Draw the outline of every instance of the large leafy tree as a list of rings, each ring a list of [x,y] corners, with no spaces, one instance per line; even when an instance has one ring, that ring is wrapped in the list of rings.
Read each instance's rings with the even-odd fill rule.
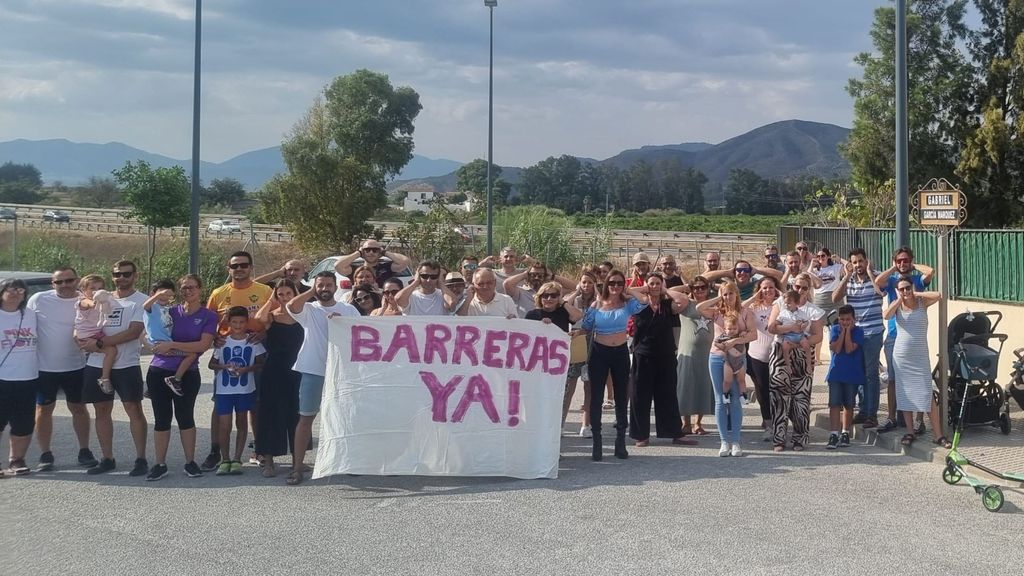
[[[40,171],[33,164],[16,164],[12,162],[7,162],[0,166],[0,202],[23,204],[36,204],[42,201],[46,196],[41,192],[42,182]]]
[[[462,166],[456,171],[457,183],[457,191],[465,193],[471,197],[477,210],[486,209],[487,171],[487,161],[483,159],[476,159]],[[510,191],[510,184],[501,178],[502,168],[493,164],[491,170],[492,200],[495,206],[501,206],[507,203]]]
[[[122,206],[123,202],[120,190],[114,181],[109,178],[101,178],[94,176],[89,178],[86,184],[72,189],[71,194],[72,200],[76,206],[86,206],[98,208],[109,208]]]
[[[967,128],[970,65],[957,45],[966,42],[968,31],[963,21],[967,0],[910,0],[907,19],[908,47],[908,83],[909,177],[911,188],[937,176],[952,177]],[[855,99],[853,129],[843,152],[850,162],[855,186],[865,195],[888,193],[886,183],[895,177],[895,11],[893,7],[876,8],[871,37],[875,52],[858,54],[853,61],[864,69],[862,77],[849,80],[847,91]]]
[[[219,178],[211,181],[209,185],[201,188],[200,193],[201,203],[205,206],[229,206],[245,199],[246,192],[243,184],[236,179],[232,178]]]
[[[968,46],[976,67],[970,133],[956,172],[962,177],[969,200],[969,222],[977,226],[999,226],[1020,224],[1024,214],[1024,103],[1024,0],[974,0],[983,25],[971,34]]]
[[[412,156],[414,121],[421,108],[418,94],[410,87],[394,88],[386,75],[360,69],[352,74],[335,78],[295,127],[281,147],[288,173],[278,175],[265,185],[259,196],[261,215],[269,221],[281,222],[302,246],[310,250],[340,252],[356,240],[369,234],[372,227],[366,223],[374,212],[386,205],[386,181],[396,176]]]

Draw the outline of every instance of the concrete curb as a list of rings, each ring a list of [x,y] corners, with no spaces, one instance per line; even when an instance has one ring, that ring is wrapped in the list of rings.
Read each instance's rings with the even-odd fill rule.
[[[948,450],[931,442],[930,430],[922,437],[918,437],[910,447],[903,447],[900,442],[904,433],[903,429],[898,428],[889,432],[880,434],[873,429],[865,429],[860,425],[855,425],[850,437],[864,444],[875,446],[895,453],[902,454],[924,461],[942,463]],[[813,415],[812,426],[825,431],[826,438],[830,427],[828,409],[816,411]]]

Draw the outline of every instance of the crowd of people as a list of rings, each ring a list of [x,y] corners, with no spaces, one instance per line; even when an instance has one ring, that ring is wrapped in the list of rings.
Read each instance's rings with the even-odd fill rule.
[[[910,247],[896,249],[889,268],[876,270],[859,247],[842,260],[821,247],[813,255],[804,241],[783,256],[775,245],[766,247],[762,264],[740,260],[725,268],[718,252],[704,254],[702,270],[690,279],[683,278],[672,255],[653,260],[639,251],[625,272],[607,261],[556,275],[541,262],[509,247],[483,259],[467,255],[453,271],[430,259],[417,264],[408,284],[397,277],[411,266],[409,258],[368,239],[354,252],[338,259],[335,270],[353,280],[353,289],[339,300],[336,273],[326,270],[307,280],[305,263],[295,260],[256,278],[252,255],[240,250],[227,259],[228,281],[202,300],[203,282],[195,275],[156,282],[146,294],[137,290],[138,269],[126,259],[113,264],[109,292],[105,278],[62,267],[52,273],[52,289],[27,297],[27,286],[17,278],[0,281],[0,431],[10,428],[10,459],[4,478],[30,473],[25,457],[34,434],[40,453],[36,471],[53,470],[53,410],[62,390],[79,448],[77,463],[93,476],[115,470],[112,411],[116,396],[127,415],[136,458],[128,474],[154,481],[166,477],[172,420],[177,424],[187,477],[241,474],[246,446],[265,477],[277,476],[275,458],[291,455],[290,486],[302,483],[315,415],[319,413],[326,369],[328,319],[335,316],[451,315],[553,323],[572,337],[571,354],[562,409],[563,429],[579,382],[583,381],[580,436],[592,439],[592,460],[605,457],[601,420],[612,410],[615,432],[613,456],[628,459],[627,434],[637,449],[650,445],[652,404],[655,417],[653,436],[683,445],[697,444],[690,436],[704,436],[703,417],[714,414],[722,456],[741,456],[743,405],[752,398],[759,404],[764,436],[776,452],[807,447],[812,377],[822,346],[832,353],[827,375],[830,415],[828,450],[848,446],[853,423],[885,432],[906,426],[905,446],[924,433],[923,413],[932,414],[934,443],[946,446],[931,393],[927,309],[940,296],[926,290],[934,271],[914,261]],[[210,451],[200,463],[196,459],[195,403],[201,388],[198,357],[213,349],[208,365],[214,372]],[[888,420],[878,420],[883,350],[887,372]],[[148,398],[153,414],[153,464],[148,461],[148,424],[142,405]],[[144,375],[139,361],[144,340],[154,354]],[[92,426],[98,439],[99,459],[89,447]]]

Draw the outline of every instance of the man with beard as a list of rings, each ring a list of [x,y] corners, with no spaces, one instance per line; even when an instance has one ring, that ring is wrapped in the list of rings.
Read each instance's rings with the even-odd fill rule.
[[[214,290],[208,299],[207,308],[217,313],[219,319],[218,334],[215,340],[215,346],[223,346],[223,340],[229,330],[227,324],[227,313],[233,306],[241,306],[246,308],[249,314],[247,326],[250,342],[261,342],[265,334],[265,327],[255,316],[259,309],[269,300],[273,293],[273,289],[262,283],[253,281],[253,259],[251,254],[245,251],[238,251],[230,255],[227,266],[230,281]],[[219,431],[219,419],[214,409],[211,415],[211,451],[199,468],[204,471],[211,471],[216,469],[220,463],[221,451],[216,441]],[[257,430],[256,413],[255,408],[250,413],[251,430]],[[256,378],[256,401],[258,404],[260,380]],[[250,459],[250,463],[257,459],[255,453]]]
[[[464,275],[458,272],[449,272],[444,279],[444,285],[453,295],[455,302],[451,314],[455,315],[464,302],[466,295],[466,284]]]
[[[784,273],[786,266],[781,260],[779,249],[776,245],[772,244],[767,246],[764,251],[765,267],[774,269]]]
[[[656,266],[657,271],[661,273],[664,279],[664,286],[666,290],[670,288],[686,284],[686,280],[678,274],[678,269],[676,260],[673,255],[667,254],[660,258]]]
[[[385,249],[376,239],[368,239],[361,244],[359,249],[350,254],[341,256],[335,264],[335,270],[340,274],[353,278],[355,271],[359,266],[354,263],[358,258],[362,257],[365,265],[373,270],[379,288],[383,288],[383,283],[388,279],[398,275],[408,267],[411,261],[407,256],[394,252],[387,252],[387,256],[391,261],[390,263],[380,260],[385,254]]]
[[[78,276],[74,268],[62,267],[54,271],[51,280],[53,290],[36,293],[28,300],[27,307],[35,311],[37,319],[39,374],[35,428],[36,439],[41,453],[37,471],[53,470],[55,460],[51,450],[53,426],[53,412],[56,405],[58,389],[63,389],[67,407],[71,414],[72,427],[79,443],[78,465],[89,468],[96,465],[97,461],[89,448],[90,416],[82,400],[83,372],[87,357],[77,346],[73,337],[76,311]]]
[[[441,269],[440,264],[434,261],[425,261],[420,264],[416,278],[405,287],[395,296],[396,302],[405,315],[415,316],[420,315],[431,315],[435,316],[450,315],[456,303],[457,299],[454,294],[446,289],[441,282]]]
[[[311,439],[313,422],[320,409],[326,371],[328,335],[328,319],[337,316],[361,316],[355,306],[333,299],[337,288],[335,273],[324,270],[315,276],[312,289],[293,298],[287,305],[287,312],[303,327],[304,339],[292,369],[301,374],[299,390],[299,419],[294,438],[292,471],[287,478],[287,485],[297,485],[303,481],[304,458]],[[306,304],[315,298],[314,302]]]
[[[549,271],[545,265],[535,260],[526,271],[510,276],[503,281],[504,293],[510,297],[516,305],[518,317],[523,319],[528,312],[536,307],[534,298],[537,291],[542,285],[549,280]],[[575,283],[564,277],[556,276],[552,279],[561,284],[566,290],[571,291],[575,289]]]
[[[263,284],[272,285],[272,282],[278,278],[291,280],[301,294],[311,288],[302,283],[306,272],[306,267],[302,260],[293,259],[286,262],[281,268],[255,278],[255,282]]]
[[[900,298],[896,289],[900,279],[905,276],[913,283],[915,292],[925,291],[930,283],[935,271],[932,268],[922,264],[915,264],[912,249],[908,246],[902,246],[895,251],[892,266],[877,275],[874,280],[875,285],[887,294],[889,304]],[[884,346],[888,376],[887,389],[890,418],[887,422],[878,427],[877,432],[889,432],[904,422],[902,417],[891,418],[896,413],[895,404],[895,370],[892,356],[897,332],[895,316],[887,322],[887,335]],[[918,428],[923,432],[924,426],[923,421]]]
[[[488,268],[478,268],[474,274],[472,282],[466,289],[465,301],[456,313],[461,316],[477,316],[500,317],[508,319],[518,318],[515,302],[507,295],[496,292],[496,273]]]
[[[837,304],[846,299],[846,303],[853,307],[856,326],[863,330],[864,336],[863,342],[865,379],[858,413],[854,418],[854,423],[861,423],[866,428],[878,427],[877,417],[880,395],[879,362],[885,331],[882,315],[882,305],[884,293],[875,285],[873,273],[865,252],[862,248],[855,248],[849,252],[849,261],[846,266],[841,280],[832,295],[833,302]],[[890,414],[890,418],[894,418],[896,414]]]

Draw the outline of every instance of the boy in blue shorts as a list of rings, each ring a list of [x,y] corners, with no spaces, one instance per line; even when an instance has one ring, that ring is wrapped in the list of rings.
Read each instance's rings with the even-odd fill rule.
[[[826,449],[834,449],[851,445],[849,431],[852,426],[855,393],[860,386],[864,385],[866,379],[862,346],[865,337],[862,328],[855,325],[854,310],[851,305],[843,305],[838,310],[838,322],[830,328],[830,345],[832,357],[827,379],[829,391],[830,434]],[[839,424],[843,426],[840,434]]]
[[[215,371],[214,388],[214,402],[219,424],[219,443],[222,459],[215,475],[242,474],[241,456],[246,445],[248,431],[248,413],[253,409],[256,391],[254,373],[262,368],[265,358],[265,350],[262,344],[247,342],[248,311],[245,307],[235,306],[227,311],[227,323],[229,331],[222,346],[216,348],[208,366]],[[234,414],[237,429],[234,453],[230,452],[230,434],[232,426],[232,414]]]

